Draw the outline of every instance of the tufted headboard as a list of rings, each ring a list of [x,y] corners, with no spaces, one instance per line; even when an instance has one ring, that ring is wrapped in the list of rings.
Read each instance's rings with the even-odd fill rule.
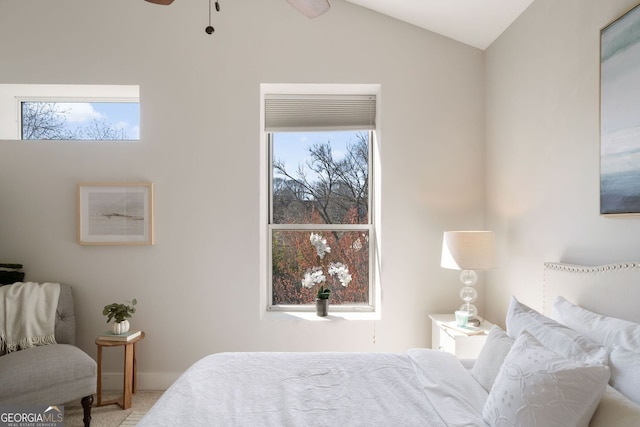
[[[55,334],[56,342],[60,344],[70,344],[75,345],[76,323],[72,290],[71,285],[60,284],[60,294],[56,312],[55,329]]]
[[[550,315],[556,296],[562,296],[571,302],[601,314],[640,323],[640,263],[620,263],[595,266],[587,266],[559,263],[545,263],[544,268],[543,303],[544,314]]]

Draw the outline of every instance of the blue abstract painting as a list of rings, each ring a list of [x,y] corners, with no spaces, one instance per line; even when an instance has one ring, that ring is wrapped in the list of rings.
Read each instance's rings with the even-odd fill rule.
[[[601,154],[600,177],[600,214],[640,214],[640,6],[637,6],[601,30]]]

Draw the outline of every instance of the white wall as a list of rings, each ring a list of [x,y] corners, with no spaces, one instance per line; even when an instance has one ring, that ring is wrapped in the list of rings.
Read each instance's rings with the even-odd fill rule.
[[[598,264],[639,259],[640,251],[640,217],[613,218],[599,215],[599,47],[600,29],[635,5],[635,0],[536,0],[525,12],[486,52],[487,148],[487,227],[497,232],[500,268],[489,275],[485,307],[489,317],[497,321],[502,321],[511,293],[532,306],[541,308],[542,299],[543,263],[547,261]]]
[[[23,0],[0,5],[0,83],[140,84],[141,101],[141,141],[136,143],[44,142],[0,141],[0,261],[24,263],[28,280],[65,282],[74,286],[78,312],[79,346],[95,357],[94,336],[107,328],[101,311],[104,304],[136,297],[140,303],[132,325],[145,329],[147,337],[138,349],[141,388],[162,388],[198,358],[217,351],[292,350],[398,351],[430,344],[429,312],[451,312],[458,304],[457,272],[439,268],[442,231],[484,226],[484,148],[484,77],[482,52],[340,0],[334,0],[329,14],[311,22],[282,1],[249,0],[221,2],[222,12],[213,16],[214,36],[206,35],[207,1],[177,1],[169,7],[155,6],[141,0],[59,0],[55,2]],[[261,321],[259,302],[259,148],[259,83],[381,83],[382,205],[382,319],[378,321]],[[82,247],[75,243],[75,191],[78,181],[151,181],[155,183],[156,245],[149,247]],[[107,371],[118,372],[121,355],[114,353],[107,362]]]

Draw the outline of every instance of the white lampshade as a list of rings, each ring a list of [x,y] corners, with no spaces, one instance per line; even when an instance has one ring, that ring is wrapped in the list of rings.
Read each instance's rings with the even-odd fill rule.
[[[496,268],[495,237],[494,232],[490,231],[444,231],[441,263],[441,267],[449,269],[462,270],[490,270]]]
[[[287,0],[291,5],[307,17],[310,18],[314,18],[323,14],[329,10],[330,6],[328,0]]]

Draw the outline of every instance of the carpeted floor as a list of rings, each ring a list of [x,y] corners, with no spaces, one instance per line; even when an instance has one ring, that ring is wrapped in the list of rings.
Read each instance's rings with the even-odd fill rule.
[[[92,414],[91,427],[128,427],[135,426],[142,417],[153,405],[164,391],[137,391],[132,397],[132,407],[127,410],[121,409],[119,405],[111,405],[100,407],[92,407]],[[79,400],[76,402],[70,402],[64,405],[65,418],[64,427],[83,427],[83,411]],[[106,391],[104,399],[117,398],[117,393],[112,394]]]

